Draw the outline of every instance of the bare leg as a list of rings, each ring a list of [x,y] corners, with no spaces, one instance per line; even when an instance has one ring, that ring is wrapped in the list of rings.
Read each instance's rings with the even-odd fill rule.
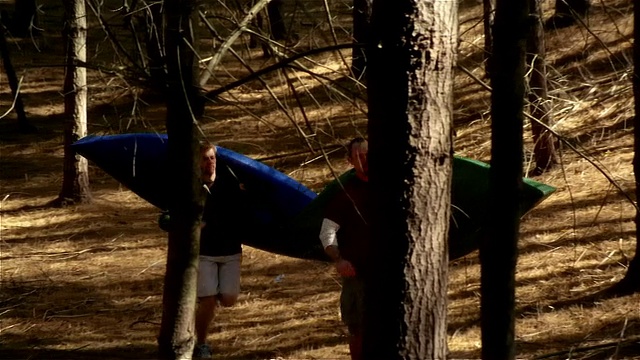
[[[362,337],[361,332],[356,332],[358,333],[354,333],[350,334],[349,342],[349,346],[351,357],[352,360],[361,360],[362,358]]]
[[[218,297],[220,304],[224,307],[228,307],[232,306],[236,303],[238,296],[238,295],[219,294]]]
[[[214,317],[215,311],[217,304],[218,296],[210,296],[206,297],[200,298],[196,314],[196,320],[195,324],[197,336],[197,344],[205,344],[208,333],[209,326]]]

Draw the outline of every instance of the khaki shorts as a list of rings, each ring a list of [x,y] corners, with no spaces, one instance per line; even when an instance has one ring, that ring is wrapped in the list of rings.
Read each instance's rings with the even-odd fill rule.
[[[220,294],[236,296],[240,293],[240,269],[242,254],[235,254],[235,255],[215,257],[207,256],[199,256],[199,262],[197,288],[197,297],[203,297],[212,296]]]
[[[340,298],[340,307],[342,320],[347,326],[351,334],[357,334],[361,332],[363,327],[364,287],[363,281],[358,277],[342,277],[342,290]]]

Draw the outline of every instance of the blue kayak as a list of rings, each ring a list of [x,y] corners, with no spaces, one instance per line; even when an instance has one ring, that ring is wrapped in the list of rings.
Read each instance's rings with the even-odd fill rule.
[[[331,197],[341,189],[338,181],[346,181],[355,174],[350,170],[327,185],[321,193],[317,194],[302,184],[270,166],[225,148],[217,146],[217,166],[227,166],[237,181],[243,183],[253,204],[247,204],[249,224],[257,235],[247,239],[244,244],[273,253],[304,259],[328,260],[322,248],[318,236],[325,206]],[[168,208],[169,179],[166,175],[168,159],[167,152],[167,135],[154,133],[132,133],[126,134],[83,137],[72,145],[74,150],[95,164],[143,199],[163,210]],[[452,194],[452,213],[449,236],[449,259],[456,259],[477,249],[481,238],[486,232],[489,197],[489,165],[475,160],[456,156],[453,165]],[[520,200],[522,216],[555,191],[553,187],[525,178]]]

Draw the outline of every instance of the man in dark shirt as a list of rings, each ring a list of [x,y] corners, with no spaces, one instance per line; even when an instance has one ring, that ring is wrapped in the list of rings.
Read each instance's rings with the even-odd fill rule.
[[[206,202],[202,220],[197,290],[198,304],[195,322],[197,337],[197,342],[193,358],[207,359],[212,357],[211,348],[206,343],[210,323],[213,319],[218,304],[227,307],[234,305],[237,300],[240,290],[240,267],[242,255],[242,248],[241,244],[247,224],[243,224],[242,208],[245,203],[244,199],[246,195],[243,186],[230,170],[224,166],[216,167],[216,151],[214,145],[203,145],[201,149],[202,153],[201,167],[204,186],[209,191]],[[218,204],[225,204],[224,208]]]
[[[214,317],[218,304],[227,307],[234,305],[240,292],[240,267],[242,256],[242,242],[255,235],[251,230],[254,219],[247,218],[247,209],[252,204],[241,180],[237,178],[233,171],[226,166],[217,166],[215,145],[206,143],[201,146],[201,179],[207,195],[201,223],[199,262],[197,288],[198,306],[196,312],[195,325],[197,340],[193,355],[194,359],[210,359],[212,355],[211,348],[206,342],[210,324]],[[159,219],[159,226],[167,232],[171,227],[169,213],[163,212]]]
[[[343,322],[347,325],[350,334],[349,345],[352,360],[358,360],[362,358],[362,340],[363,288],[362,274],[364,270],[365,254],[367,249],[370,230],[369,223],[371,207],[370,203],[368,177],[368,142],[363,138],[355,138],[348,144],[348,160],[355,170],[355,175],[343,184],[343,189],[328,203],[320,232],[320,239],[328,256],[334,261],[337,271],[342,277],[342,290],[340,300],[340,307]]]

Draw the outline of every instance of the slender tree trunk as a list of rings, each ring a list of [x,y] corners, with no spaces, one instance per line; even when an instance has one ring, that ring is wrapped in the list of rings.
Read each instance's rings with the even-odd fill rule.
[[[555,16],[573,17],[578,16],[576,17],[584,18],[587,16],[590,5],[590,0],[555,0]]]
[[[370,176],[374,205],[374,219],[371,225],[373,235],[368,255],[369,263],[365,276],[365,326],[363,341],[365,359],[445,359],[447,354],[446,324],[447,310],[447,240],[450,210],[451,176],[453,156],[452,141],[452,107],[453,77],[458,39],[457,2],[432,0],[375,0],[373,4],[371,29],[372,39],[368,52],[369,65],[368,72],[370,158]]]
[[[13,67],[9,50],[6,39],[6,28],[0,23],[0,53],[11,91],[14,101],[14,106],[17,117],[18,130],[23,133],[37,132],[36,127],[30,124],[26,115],[19,87],[19,82],[14,68]]]
[[[354,46],[352,50],[352,61],[351,70],[355,79],[363,79],[363,75],[366,67],[366,63],[365,48],[360,45],[368,43],[370,28],[371,8],[372,0],[353,0],[353,38]]]
[[[640,213],[637,206],[640,199],[640,167],[640,42],[636,39],[640,39],[640,7],[634,5],[634,43],[633,48],[634,74],[632,78],[632,82],[634,97],[634,151],[633,166],[636,183],[635,193],[636,197],[636,211],[635,215],[636,235],[636,244],[634,256],[630,263],[624,278],[618,283],[611,288],[611,291],[620,295],[625,295],[640,291]]]
[[[15,5],[15,10],[13,18],[13,26],[12,31],[14,36],[19,37],[26,37],[33,32],[33,26],[37,26],[37,9],[36,0],[16,0]]]
[[[143,24],[145,32],[144,40],[147,59],[142,63],[147,64],[153,90],[167,91],[167,76],[165,46],[164,40],[165,26],[163,15],[165,6],[163,1],[153,1],[143,5],[143,16],[144,20]],[[139,2],[135,1],[132,4],[132,9]]]
[[[268,36],[272,39],[278,41],[289,40],[290,34],[287,34],[287,30],[284,22],[284,18],[282,12],[283,0],[267,0],[269,1],[266,5],[266,9],[268,25]],[[263,41],[261,45],[263,52],[263,56],[267,58],[272,56],[272,50],[270,45]],[[261,11],[256,14],[255,22],[259,30],[263,30],[264,19]],[[258,39],[252,36],[250,46],[255,49]],[[256,6],[259,3],[256,1],[251,1],[252,8]]]
[[[492,33],[494,21],[495,13],[495,0],[483,0],[483,15],[484,31],[485,39],[484,43],[485,53],[485,73],[487,77],[490,77],[491,70],[490,67],[491,63],[490,58],[493,51],[493,37]]]
[[[269,20],[269,28],[271,33],[271,37],[275,40],[285,40],[287,37],[287,30],[285,25],[283,16],[282,11],[284,0],[271,0],[267,5],[267,12]]]
[[[545,128],[550,126],[553,121],[550,102],[548,95],[546,63],[546,54],[544,38],[544,33],[542,21],[542,11],[540,5],[540,0],[529,0],[530,16],[532,27],[527,43],[527,63],[531,68],[531,75],[529,81],[529,93],[530,113],[534,118],[539,120],[539,122],[531,121],[531,127],[534,144],[534,148],[533,152],[535,161],[535,168],[531,174],[539,175],[551,168],[558,162],[556,150],[555,137]]]
[[[517,243],[519,232],[519,194],[522,186],[523,122],[523,112],[525,89],[525,53],[526,39],[529,31],[527,19],[529,15],[528,0],[498,0],[496,4],[496,14],[494,28],[494,50],[492,60],[492,69],[501,69],[492,73],[492,142],[490,180],[490,191],[492,207],[488,221],[490,226],[489,237],[482,242],[480,248],[481,270],[481,307],[482,359],[514,359],[515,355],[514,339],[515,335],[515,269],[517,261]]]
[[[574,24],[579,20],[577,19],[585,20],[591,5],[590,0],[555,0],[555,13],[547,22],[547,27],[551,27],[560,28],[569,26]]]
[[[196,55],[197,41],[194,37],[197,29],[196,0],[165,0],[164,4],[167,16],[167,25],[165,34],[168,77],[167,110],[167,122],[169,167],[167,172],[171,179],[172,188],[169,207],[172,218],[172,227],[169,233],[168,251],[163,298],[163,310],[160,334],[158,338],[160,359],[190,359],[196,341],[194,323],[201,218],[204,207],[205,197],[200,175],[200,155],[196,120],[202,116],[203,104],[199,97],[196,78],[197,72],[197,59]]]
[[[148,76],[150,85],[147,88],[153,92],[160,92],[164,94],[167,90],[167,75],[164,38],[165,24],[163,16],[164,10],[164,1],[153,1],[149,2],[145,1],[134,0],[129,3],[125,0],[122,9],[125,14],[124,19],[124,23],[129,27],[137,55],[131,58],[132,61],[139,58],[139,67],[143,69]],[[138,18],[140,27],[144,35],[142,39],[138,39],[138,32],[136,29],[137,22],[133,20]]]
[[[137,0],[134,0],[131,5],[126,1],[128,0],[123,0],[123,5],[121,10],[124,15],[123,17],[123,21],[130,30],[133,44],[134,50],[138,56],[132,56],[132,59],[138,59],[140,67],[146,71],[147,75],[151,75],[147,63],[147,57],[143,48],[137,32],[136,25],[134,20],[134,16],[137,3]],[[147,31],[146,26],[143,26],[143,29]]]
[[[87,135],[87,99],[86,68],[78,65],[86,61],[86,38],[87,29],[85,4],[84,0],[64,0],[65,14],[65,23],[63,34],[66,44],[66,61],[64,87],[65,122],[64,127],[64,165],[62,189],[57,199],[53,201],[53,205],[63,205],[71,203],[91,202],[91,197],[88,170],[88,163],[85,158],[75,153],[70,144]]]

